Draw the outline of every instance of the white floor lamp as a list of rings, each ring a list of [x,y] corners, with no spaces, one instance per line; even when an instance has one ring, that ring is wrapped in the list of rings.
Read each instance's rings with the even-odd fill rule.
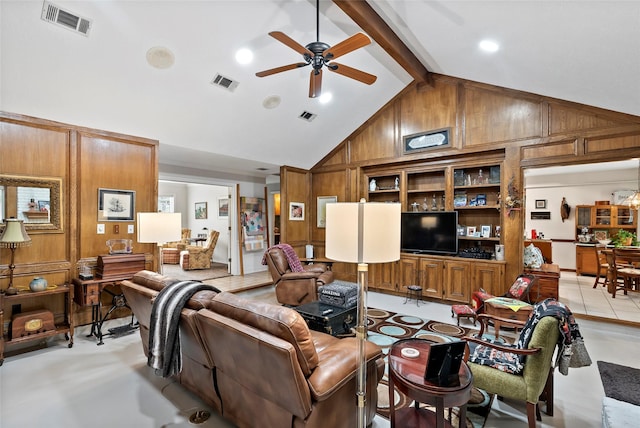
[[[137,214],[137,243],[153,243],[157,244],[159,252],[159,265],[158,272],[162,274],[163,265],[162,252],[161,246],[168,242],[179,241],[181,238],[181,213],[145,212],[141,212]]]
[[[338,261],[358,264],[358,286],[359,292],[358,299],[356,332],[358,340],[357,403],[357,428],[365,428],[366,424],[365,406],[366,402],[366,359],[364,347],[367,335],[367,309],[366,300],[368,276],[368,263],[382,263],[396,261],[400,256],[400,204],[394,203],[366,203],[363,198],[359,203],[331,203],[326,205],[326,240],[325,254],[327,258]]]

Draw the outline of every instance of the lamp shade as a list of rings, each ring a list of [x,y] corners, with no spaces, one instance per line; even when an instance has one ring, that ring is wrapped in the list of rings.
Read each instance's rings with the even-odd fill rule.
[[[181,213],[146,212],[148,213],[137,213],[137,241],[140,243],[156,243],[158,245],[173,241],[179,241],[181,238]]]
[[[344,262],[361,263],[384,263],[398,260],[400,256],[400,223],[401,211],[400,204],[394,203],[366,203],[362,201],[358,203],[340,203],[326,204],[326,231],[325,254],[327,258]]]
[[[26,232],[24,227],[23,220],[19,220],[14,218],[5,219],[6,225],[2,234],[0,237],[0,248],[16,248],[31,245],[31,239]]]

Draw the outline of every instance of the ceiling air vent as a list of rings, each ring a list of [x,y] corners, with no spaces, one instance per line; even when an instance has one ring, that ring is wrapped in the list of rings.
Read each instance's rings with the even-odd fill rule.
[[[216,74],[216,75],[210,83],[213,85],[222,87],[232,92],[236,89],[239,84],[239,82],[233,80],[227,77],[225,77],[219,74]]]
[[[76,14],[61,8],[47,1],[44,1],[41,18],[46,21],[73,31],[80,34],[87,36],[92,24],[90,20],[81,17]]]
[[[299,115],[299,118],[309,122],[313,121],[317,116],[317,114],[314,114],[307,111],[302,111],[304,112]]]

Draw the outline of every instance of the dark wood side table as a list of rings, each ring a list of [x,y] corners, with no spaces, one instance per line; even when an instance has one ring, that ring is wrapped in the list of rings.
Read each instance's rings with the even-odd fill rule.
[[[69,341],[68,346],[70,349],[73,345],[74,324],[73,313],[73,295],[74,289],[67,284],[63,284],[51,289],[36,292],[28,291],[21,291],[14,295],[10,295],[0,294],[0,329],[0,367],[3,363],[5,346],[9,346],[37,340],[41,340],[55,335],[64,334],[65,338]],[[21,337],[10,337],[10,332],[4,333],[4,306],[27,301],[33,301],[44,298],[48,298],[64,295],[64,313],[61,320],[55,319],[55,329],[51,330],[38,332]],[[11,320],[13,314],[8,310],[8,319]]]
[[[530,299],[532,303],[535,303],[543,300],[547,298],[553,298],[558,300],[559,296],[559,290],[558,292],[560,273],[559,265],[555,264],[548,264],[544,263],[539,269],[525,269],[525,273],[534,275],[537,279],[537,283],[530,292]]]
[[[459,427],[466,427],[466,405],[471,396],[472,384],[472,374],[466,363],[462,362],[459,372],[459,383],[455,386],[440,386],[424,379],[424,375],[432,342],[422,339],[404,339],[396,342],[392,345],[388,357],[390,418],[391,427],[416,427],[433,426],[437,428],[452,427],[451,423],[444,418],[444,408],[459,407]],[[415,406],[397,410],[393,407],[394,399],[394,388],[417,402]],[[404,357],[401,351],[405,348],[413,348],[419,350],[419,356],[415,358]],[[419,402],[436,407],[435,412],[419,407]]]
[[[105,288],[108,286],[114,286],[119,285],[122,281],[133,278],[133,274],[128,274],[117,278],[101,279],[103,278],[84,280],[77,278],[72,279],[75,288],[74,297],[75,302],[80,306],[92,306],[92,314],[91,329],[88,337],[95,336],[98,340],[97,346],[104,344],[103,337],[111,334],[115,334],[131,330],[137,328],[133,321],[133,316],[130,324],[115,328],[120,330],[110,329],[110,333],[102,333],[102,325],[106,321],[113,311],[119,308],[126,307],[130,309],[123,294],[117,294]],[[102,315],[102,306],[101,297],[103,292],[106,292],[112,296],[112,301],[111,306],[106,314]]]

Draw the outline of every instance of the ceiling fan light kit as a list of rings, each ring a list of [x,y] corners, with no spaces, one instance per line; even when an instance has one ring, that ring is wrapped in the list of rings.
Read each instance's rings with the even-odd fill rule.
[[[370,85],[376,81],[377,77],[373,75],[360,70],[330,61],[371,43],[370,39],[362,33],[358,33],[332,47],[326,43],[319,41],[319,0],[316,0],[316,41],[303,46],[285,34],[279,31],[270,32],[269,35],[302,55],[304,62],[299,62],[266,70],[256,73],[256,77],[265,77],[278,73],[311,65],[312,69],[310,73],[309,98],[315,98],[320,96],[322,92],[322,74],[324,66],[331,71],[361,82]]]

